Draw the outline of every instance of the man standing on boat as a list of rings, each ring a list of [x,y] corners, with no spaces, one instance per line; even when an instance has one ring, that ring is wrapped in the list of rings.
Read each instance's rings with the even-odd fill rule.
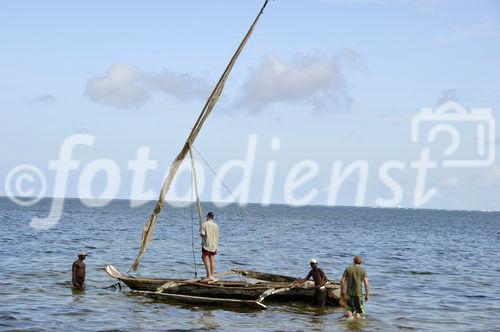
[[[207,274],[207,282],[213,282],[217,280],[214,278],[215,268],[215,256],[217,253],[219,238],[219,229],[218,225],[214,222],[214,216],[213,212],[209,212],[206,216],[207,220],[201,225],[200,230],[200,234],[202,241],[202,257]]]
[[[83,289],[84,287],[86,271],[85,272],[86,268],[84,261],[87,255],[85,252],[79,252],[78,255],[78,259],[73,263],[72,268],[72,283],[74,287],[75,288],[79,289]]]
[[[317,267],[318,261],[313,258],[310,262],[311,269],[307,276],[303,279],[296,280],[290,287],[291,288],[299,287],[309,280],[312,276],[315,286],[314,304],[323,307],[325,303],[326,299],[326,288],[325,286],[328,281],[327,277],[323,270]]]
[[[365,291],[365,295],[364,299],[366,303],[369,298],[369,285],[366,270],[361,266],[362,260],[361,256],[355,256],[353,260],[353,264],[346,268],[341,279],[341,291],[344,293],[347,300],[347,310],[346,317],[351,317],[355,314],[359,318],[364,312],[364,304],[362,298],[362,283],[364,283]]]

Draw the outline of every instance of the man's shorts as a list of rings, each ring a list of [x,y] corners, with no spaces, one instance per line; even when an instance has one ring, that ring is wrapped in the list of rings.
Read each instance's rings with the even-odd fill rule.
[[[354,296],[350,295],[347,299],[347,305],[346,309],[351,312],[354,313],[360,314],[364,314],[364,303],[362,299],[358,296]]]
[[[315,289],[315,291],[313,305],[321,307],[324,307],[326,300],[326,295],[327,293],[326,288],[327,287],[323,286],[319,289]]]
[[[213,256],[217,255],[217,251],[213,252],[209,251],[202,247],[202,255],[203,257],[207,256],[211,257],[209,256]]]

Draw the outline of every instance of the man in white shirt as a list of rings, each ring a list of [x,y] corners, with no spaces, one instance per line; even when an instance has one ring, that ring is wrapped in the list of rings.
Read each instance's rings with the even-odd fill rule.
[[[205,267],[207,274],[207,280],[211,282],[217,281],[214,277],[215,267],[215,256],[217,253],[219,237],[219,229],[218,225],[214,222],[214,216],[213,212],[209,212],[206,217],[207,221],[202,224],[200,228],[200,234],[202,242],[202,257]]]

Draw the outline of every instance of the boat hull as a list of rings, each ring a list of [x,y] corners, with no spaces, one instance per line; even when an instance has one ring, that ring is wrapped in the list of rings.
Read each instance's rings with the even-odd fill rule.
[[[125,284],[131,289],[135,291],[155,292],[166,285],[170,285],[160,291],[165,294],[173,294],[189,296],[226,299],[247,300],[256,300],[265,292],[271,289],[281,289],[286,288],[286,291],[278,292],[265,298],[265,302],[300,302],[309,304],[314,302],[315,294],[315,289],[311,283],[305,287],[301,287],[288,289],[290,282],[271,282],[265,281],[254,283],[235,281],[219,281],[211,284],[203,283],[198,280],[190,280],[159,278],[137,277],[128,276],[121,273],[114,267],[109,266],[105,269],[109,275]],[[327,298],[326,305],[339,306],[340,285],[334,283],[326,284]]]
[[[243,300],[228,298],[219,298],[199,296],[187,295],[179,294],[163,293],[148,291],[133,291],[133,293],[139,295],[158,300],[171,302],[192,304],[210,306],[220,306],[234,308],[249,308],[262,310],[267,308],[265,305],[255,300]]]

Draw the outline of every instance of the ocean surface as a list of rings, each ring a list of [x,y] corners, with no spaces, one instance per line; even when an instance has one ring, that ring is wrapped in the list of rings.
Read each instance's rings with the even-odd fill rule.
[[[243,311],[163,303],[131,294],[126,287],[121,290],[105,289],[115,282],[105,274],[104,266],[111,263],[126,272],[137,252],[142,228],[151,211],[153,203],[132,208],[129,201],[117,200],[102,208],[89,208],[76,199],[66,199],[62,221],[50,230],[42,231],[29,227],[30,218],[47,216],[51,201],[46,198],[33,207],[19,207],[5,198],[0,198],[0,330],[136,330],[307,331],[338,331],[353,330],[382,331],[403,329],[437,331],[500,330],[500,213],[424,210],[335,207],[300,207],[247,205],[250,218],[236,205],[217,207],[209,203],[203,204],[204,211],[213,210],[222,233],[216,271],[221,272],[237,267],[302,277],[308,273],[308,260],[314,256],[330,278],[337,280],[356,254],[363,256],[371,287],[371,297],[366,306],[367,315],[364,320],[348,321],[342,318],[343,310],[335,308],[315,309],[301,304],[271,305],[264,311]],[[141,275],[190,278],[194,275],[192,243],[192,208],[167,206],[158,223],[151,247],[147,252],[140,268]],[[71,287],[71,266],[79,250],[87,250],[87,286],[84,292],[74,292]],[[195,256],[198,272],[203,273],[199,240],[194,227]]]

